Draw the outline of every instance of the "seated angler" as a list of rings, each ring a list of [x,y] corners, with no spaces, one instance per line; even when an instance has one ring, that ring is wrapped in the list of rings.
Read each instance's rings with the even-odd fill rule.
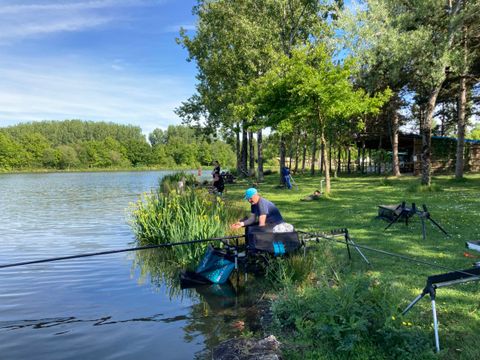
[[[257,229],[268,232],[288,232],[293,231],[293,227],[291,224],[285,223],[281,214],[277,207],[271,202],[260,196],[255,188],[250,188],[246,190],[244,198],[251,204],[251,213],[249,217],[243,220],[240,220],[230,226],[233,229],[237,229],[243,227],[247,227],[246,233],[248,233],[248,227],[255,225]]]
[[[313,194],[307,196],[301,199],[301,201],[307,201],[318,200],[320,199],[322,194],[321,193],[319,190],[315,190],[313,193]]]

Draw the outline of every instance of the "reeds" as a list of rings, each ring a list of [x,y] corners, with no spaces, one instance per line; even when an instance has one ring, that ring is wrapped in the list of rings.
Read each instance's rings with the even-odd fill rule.
[[[179,242],[225,236],[229,224],[238,217],[238,210],[228,204],[220,198],[209,194],[206,190],[185,187],[182,191],[170,188],[170,192],[164,193],[167,188],[163,182],[156,191],[143,194],[142,198],[132,205],[130,223],[138,241],[142,244],[159,244]],[[182,265],[190,263],[200,257],[204,252],[207,243],[196,243],[198,244],[175,246],[166,250],[175,254],[171,257],[175,259]],[[172,184],[173,180],[168,182]]]
[[[161,192],[165,194],[169,194],[173,190],[180,192],[187,188],[195,188],[198,184],[196,177],[192,174],[188,174],[182,171],[178,172],[168,175],[167,175],[160,179],[159,184],[159,188]]]

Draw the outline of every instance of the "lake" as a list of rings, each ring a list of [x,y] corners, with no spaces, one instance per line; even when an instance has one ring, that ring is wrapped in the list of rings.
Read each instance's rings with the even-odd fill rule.
[[[222,340],[239,334],[241,330],[235,326],[237,319],[245,320],[253,300],[250,295],[235,296],[238,290],[232,286],[199,291],[194,289],[182,290],[148,267],[138,265],[150,263],[158,249],[98,256],[0,269],[0,359],[197,359],[211,358],[211,349]],[[132,247],[136,245],[134,236],[128,223],[128,206],[139,198],[141,193],[150,191],[168,171],[136,172],[20,174],[0,174],[0,265],[4,264]]]

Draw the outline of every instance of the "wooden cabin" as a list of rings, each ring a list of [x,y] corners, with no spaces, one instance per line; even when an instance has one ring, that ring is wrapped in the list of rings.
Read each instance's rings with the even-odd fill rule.
[[[455,171],[457,138],[432,136],[431,143],[432,165],[432,173],[436,174],[445,173],[451,173]],[[399,133],[399,138],[398,145],[400,168],[401,173],[413,173],[417,175],[421,173],[421,159],[422,139],[420,135]],[[480,172],[480,140],[465,140],[465,171],[476,172]],[[376,150],[384,149],[387,152],[392,152],[392,147],[390,137],[370,136],[367,135],[356,144],[361,148]]]

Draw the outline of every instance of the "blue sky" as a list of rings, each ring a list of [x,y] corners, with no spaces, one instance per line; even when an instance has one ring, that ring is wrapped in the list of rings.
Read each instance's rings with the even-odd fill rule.
[[[0,0],[0,127],[31,121],[75,119],[112,122],[140,126],[146,135],[156,128],[163,128],[181,122],[172,110],[193,94],[196,74],[195,64],[186,61],[187,51],[174,42],[181,26],[192,32],[196,24],[191,9],[196,4],[196,0]]]

